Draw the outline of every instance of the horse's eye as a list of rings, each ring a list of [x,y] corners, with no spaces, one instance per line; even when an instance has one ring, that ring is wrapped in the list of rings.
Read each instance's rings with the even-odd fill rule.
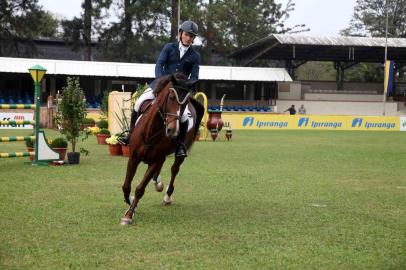
[[[169,99],[170,101],[174,101],[175,99],[175,97],[174,96],[170,96]]]

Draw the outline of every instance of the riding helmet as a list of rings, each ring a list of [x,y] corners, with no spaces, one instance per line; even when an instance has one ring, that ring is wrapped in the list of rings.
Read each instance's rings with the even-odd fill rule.
[[[189,33],[190,33],[196,36],[198,35],[198,27],[196,23],[192,21],[184,21],[181,25],[179,29],[179,31],[183,31]]]

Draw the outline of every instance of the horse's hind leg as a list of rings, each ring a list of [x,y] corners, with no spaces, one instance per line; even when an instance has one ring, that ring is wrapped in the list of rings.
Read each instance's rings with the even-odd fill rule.
[[[130,206],[124,216],[121,220],[120,224],[125,225],[131,224],[132,222],[132,218],[134,214],[139,201],[143,196],[145,191],[145,189],[149,182],[151,180],[155,173],[159,172],[161,169],[164,161],[160,161],[162,162],[155,163],[150,165],[149,166],[141,182],[136,187],[134,200],[132,201]]]
[[[130,199],[131,187],[131,183],[133,179],[136,172],[138,166],[140,162],[140,160],[133,158],[135,157],[130,156],[130,157],[127,164],[127,170],[126,175],[122,188],[125,202],[129,205],[131,204]]]
[[[186,157],[176,157],[174,163],[171,168],[171,178],[169,183],[167,189],[166,193],[162,202],[165,205],[170,205],[172,202],[171,194],[172,195],[174,191],[174,185],[175,179],[179,171],[180,167],[183,162],[185,158]]]

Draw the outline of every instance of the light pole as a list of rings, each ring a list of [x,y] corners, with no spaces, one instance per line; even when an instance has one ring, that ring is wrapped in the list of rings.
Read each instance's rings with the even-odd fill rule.
[[[40,83],[42,79],[46,72],[46,69],[39,65],[36,65],[28,69],[34,82],[35,90],[35,103],[36,107],[35,112],[35,154],[33,164],[38,164],[38,144],[39,146],[38,137],[40,125],[40,96],[41,92]]]

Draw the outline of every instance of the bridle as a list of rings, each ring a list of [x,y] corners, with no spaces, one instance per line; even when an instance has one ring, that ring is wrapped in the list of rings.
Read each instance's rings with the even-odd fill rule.
[[[164,123],[164,125],[165,129],[170,122],[167,121],[167,117],[170,116],[174,117],[174,118],[171,122],[174,121],[179,121],[181,117],[185,108],[185,107],[180,111],[179,115],[171,113],[166,112],[165,110],[169,96],[171,90],[174,93],[177,103],[181,106],[185,104],[189,99],[192,93],[190,91],[180,100],[178,93],[174,87],[170,87],[164,103],[162,107],[158,105],[158,111]],[[188,90],[190,90],[189,89],[179,86],[178,85],[177,89]]]

